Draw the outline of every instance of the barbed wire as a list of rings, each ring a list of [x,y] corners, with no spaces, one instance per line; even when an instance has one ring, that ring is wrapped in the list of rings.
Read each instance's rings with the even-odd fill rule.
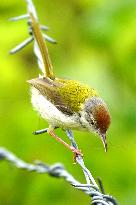
[[[82,157],[78,155],[74,160],[78,163],[82,170],[84,174],[86,180],[86,184],[82,184],[75,179],[64,167],[61,163],[57,163],[51,166],[49,166],[41,162],[37,162],[34,164],[27,163],[15,156],[14,154],[3,148],[0,148],[0,159],[4,161],[4,159],[11,163],[18,168],[27,170],[28,171],[34,171],[38,173],[47,173],[51,176],[59,178],[64,178],[64,180],[68,182],[74,187],[82,191],[90,196],[91,196],[92,201],[91,202],[92,205],[117,205],[117,203],[115,199],[111,196],[110,195],[106,195],[103,193],[103,189],[100,190],[91,173],[87,168],[84,163],[84,161]],[[37,20],[38,22],[38,18],[36,10],[32,0],[26,0],[27,4],[28,13],[17,17],[12,18],[9,20],[16,21],[23,19],[27,19],[30,37],[28,38],[9,52],[13,54],[19,51],[29,44],[30,42],[34,41],[34,52],[38,61],[38,56],[37,53],[41,52],[37,49],[39,49],[36,45],[38,44],[36,44],[33,32],[31,28],[31,21],[30,17],[29,12],[33,14],[33,15]],[[73,134],[71,130],[66,130],[66,133],[70,141],[72,146],[77,149],[78,149],[78,147]],[[45,40],[50,42],[51,43],[56,43],[56,41],[50,37],[45,34],[42,33],[43,37]],[[40,28],[42,30],[48,30],[48,26],[41,25]],[[44,132],[47,132],[48,128],[44,128]],[[102,183],[101,186],[99,187],[102,187]]]
[[[0,161],[5,160],[8,162],[9,162],[17,168],[26,170],[30,172],[35,172],[39,174],[43,174],[46,173],[53,177],[60,178],[62,178],[70,184],[75,188],[82,191],[86,194],[92,197],[92,204],[113,205],[117,205],[117,203],[113,197],[109,195],[106,195],[102,194],[96,186],[92,185],[83,184],[76,180],[64,167],[61,163],[56,163],[50,166],[40,161],[35,161],[35,164],[29,163],[26,162],[19,158],[14,154],[6,149],[2,147],[0,147]]]

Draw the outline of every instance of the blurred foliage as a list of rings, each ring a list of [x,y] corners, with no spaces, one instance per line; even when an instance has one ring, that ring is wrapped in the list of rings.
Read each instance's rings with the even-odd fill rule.
[[[78,143],[84,154],[84,158],[87,165],[95,177],[99,176],[102,178],[106,191],[117,197],[120,204],[127,205],[132,205],[136,204],[136,185],[135,181],[136,175],[136,87],[136,0],[130,0],[111,1],[105,0],[55,0],[53,1],[35,0],[41,23],[50,26],[49,35],[57,39],[58,45],[52,45],[48,44],[54,67],[55,72],[57,76],[75,79],[82,81],[97,89],[109,106],[112,118],[112,123],[108,135],[109,150],[105,155],[101,142],[97,137],[90,133],[74,132]],[[25,13],[26,9],[25,1],[17,0],[2,0],[0,6],[0,90],[0,119],[1,131],[0,146],[4,146],[9,149],[22,158],[27,161],[38,159],[51,164],[58,161],[64,163],[67,169],[78,179],[84,182],[84,178],[82,173],[78,166],[72,164],[72,154],[46,134],[41,136],[33,136],[31,131],[46,127],[47,123],[42,120],[32,108],[30,101],[29,87],[26,82],[26,80],[36,77],[39,71],[32,49],[32,45],[30,45],[19,53],[14,56],[8,54],[9,50],[27,37],[27,25],[25,20],[15,23],[9,22],[8,18]],[[27,173],[11,167],[4,162],[0,163],[0,180],[1,184],[0,201],[1,205],[19,205],[70,204],[89,204],[89,198],[83,194],[69,186],[62,180],[54,179],[45,175],[38,175],[34,173]],[[66,140],[67,140],[64,132],[60,130],[56,132]]]

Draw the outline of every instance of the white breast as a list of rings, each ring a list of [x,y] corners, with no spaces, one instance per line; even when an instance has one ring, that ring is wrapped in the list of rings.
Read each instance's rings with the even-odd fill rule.
[[[72,116],[68,116],[64,114],[59,110],[50,102],[42,95],[40,93],[36,88],[32,87],[31,89],[32,97],[31,99],[33,107],[35,108],[35,110],[39,112],[42,118],[46,119],[50,125],[58,127],[73,129],[81,129],[81,125],[79,121],[79,116],[75,114]]]

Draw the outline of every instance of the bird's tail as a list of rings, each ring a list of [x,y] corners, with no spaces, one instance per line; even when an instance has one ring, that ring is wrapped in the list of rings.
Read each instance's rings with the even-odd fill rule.
[[[39,25],[37,14],[34,6],[32,2],[32,0],[26,0],[28,9],[28,13],[30,17],[29,23],[33,37],[34,37],[34,51],[37,57],[39,66],[42,71],[44,75],[45,76],[51,78],[49,79],[54,79],[55,77],[54,78],[53,68],[50,57],[49,56],[48,49],[42,33],[41,31],[40,24]]]
[[[26,46],[33,41],[34,41],[34,52],[37,58],[39,67],[41,69],[43,76],[45,76],[51,79],[54,79],[53,67],[50,59],[46,42],[47,41],[51,43],[56,43],[56,41],[47,35],[42,32],[42,30],[48,30],[48,27],[43,25],[40,25],[38,19],[37,13],[33,3],[32,0],[25,0],[27,4],[27,10],[28,10],[27,14],[22,15],[17,17],[10,18],[11,21],[18,21],[23,19],[27,19],[30,37],[26,39],[26,40],[19,44],[14,48],[10,51],[10,54],[14,54],[22,49]]]

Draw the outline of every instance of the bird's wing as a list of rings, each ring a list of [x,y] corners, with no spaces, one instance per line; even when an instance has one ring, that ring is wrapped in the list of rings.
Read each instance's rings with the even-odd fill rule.
[[[37,89],[43,96],[47,96],[46,97],[50,102],[54,104],[56,108],[60,110],[67,115],[72,115],[74,112],[68,103],[66,102],[65,101],[59,90],[59,88],[63,87],[63,83],[51,80],[51,79],[45,77],[43,78],[37,78],[29,80],[27,82]]]

